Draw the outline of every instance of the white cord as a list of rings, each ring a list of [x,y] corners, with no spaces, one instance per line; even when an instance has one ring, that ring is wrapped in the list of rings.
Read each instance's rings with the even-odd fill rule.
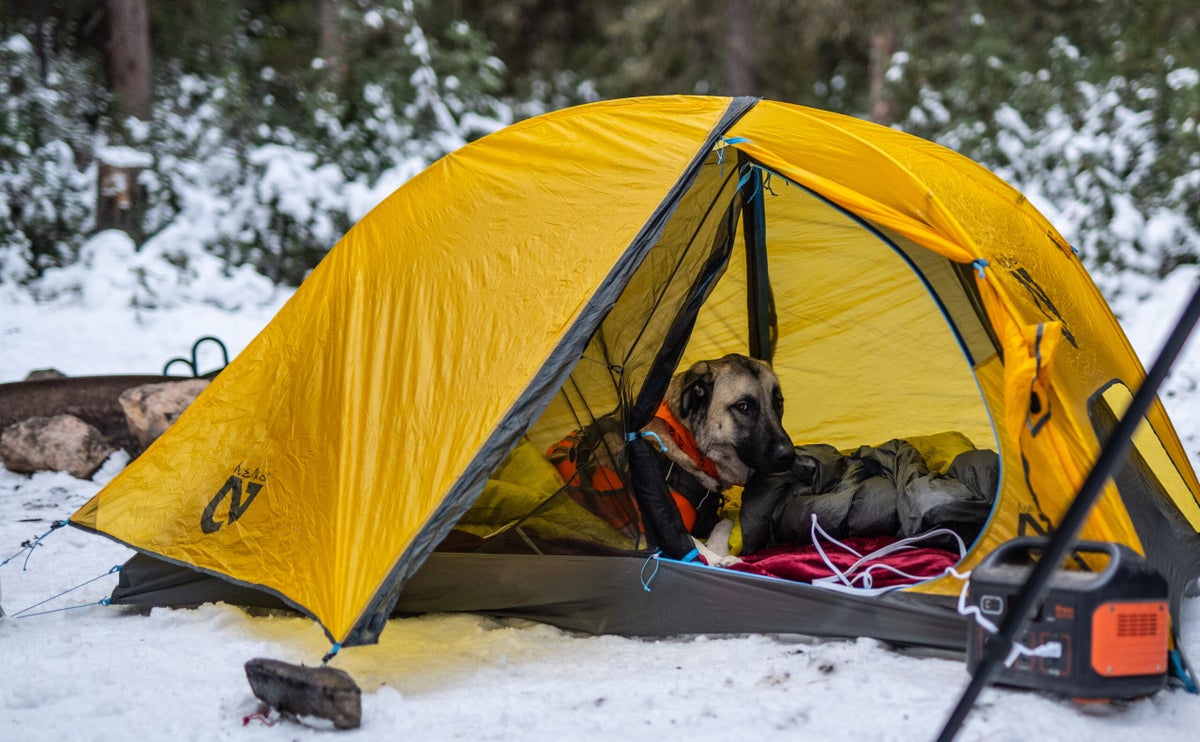
[[[871,571],[877,568],[886,570],[917,583],[926,577],[908,574],[888,564],[872,564],[856,574],[862,564],[868,561],[881,558],[898,551],[912,549],[915,544],[935,536],[950,535],[958,542],[960,562],[967,552],[965,543],[959,535],[951,530],[943,528],[900,540],[866,555],[861,554],[828,534],[819,524],[817,517],[814,513],[811,517],[811,536],[813,544],[826,566],[833,573],[830,577],[818,578],[812,581],[812,585],[844,592],[875,595],[894,590],[903,586],[895,585],[874,589]],[[984,615],[978,606],[968,605],[966,599],[971,572],[960,573],[949,566],[942,574],[948,574],[963,582],[958,601],[958,612],[965,617],[973,616],[976,622],[991,634],[999,634],[999,627]],[[1005,667],[1011,667],[1020,656],[1060,659],[1064,650],[1061,642],[1050,641],[1033,648],[1015,641],[1005,661]],[[844,571],[837,567],[822,548],[818,535],[857,557],[857,561]]]
[[[956,539],[959,549],[959,561],[965,556],[967,550],[964,541],[953,531],[943,528],[935,529],[923,534],[898,540],[871,553],[864,555],[828,534],[820,525],[816,514],[812,514],[810,536],[812,542],[825,565],[833,574],[826,578],[817,578],[811,582],[815,585],[857,592],[861,591],[884,592],[896,589],[903,585],[895,585],[874,589],[871,571],[877,568],[889,571],[915,583],[928,579],[928,577],[906,573],[893,566],[885,564],[870,565],[860,573],[855,574],[865,562],[882,558],[898,551],[913,549],[917,543],[937,536],[948,535]],[[836,545],[859,559],[844,571],[838,568],[826,553],[821,544],[822,539]],[[861,586],[854,585],[861,580]]]
[[[959,573],[951,568],[946,571],[964,583],[958,600],[958,612],[965,617],[973,616],[976,622],[989,633],[994,635],[999,633],[999,627],[984,615],[978,606],[967,605],[966,600],[971,572]],[[1062,658],[1063,648],[1061,642],[1050,641],[1036,647],[1031,648],[1014,640],[1010,651],[1004,663],[1006,667],[1011,667],[1020,656],[1041,657],[1057,659]]]

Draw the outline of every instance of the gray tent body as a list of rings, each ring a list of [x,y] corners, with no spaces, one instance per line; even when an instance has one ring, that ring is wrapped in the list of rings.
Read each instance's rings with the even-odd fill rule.
[[[827,637],[871,637],[900,645],[917,645],[963,652],[967,638],[967,623],[954,608],[953,601],[895,592],[873,597],[844,593],[805,584],[690,563],[640,557],[482,554],[434,552],[404,587],[392,615],[452,612],[468,612],[532,620],[586,633],[652,637],[673,635],[769,633]],[[124,605],[191,605],[219,601],[266,608],[285,608],[285,604],[275,596],[138,553],[125,565],[111,602]]]

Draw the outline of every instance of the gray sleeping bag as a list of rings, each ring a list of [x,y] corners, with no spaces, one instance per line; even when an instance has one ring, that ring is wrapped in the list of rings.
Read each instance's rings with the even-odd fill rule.
[[[968,545],[977,537],[991,511],[999,481],[998,454],[989,450],[968,450],[955,457],[945,474],[931,473],[918,450],[904,440],[894,439],[878,447],[864,446],[846,456],[828,444],[798,445],[791,472],[753,476],[743,490],[740,520],[744,554],[779,544],[810,544],[813,514],[822,528],[833,538],[879,535],[914,536],[943,526],[957,532]]]

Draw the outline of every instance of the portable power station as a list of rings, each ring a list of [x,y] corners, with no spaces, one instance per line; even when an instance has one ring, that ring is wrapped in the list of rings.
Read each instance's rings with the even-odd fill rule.
[[[998,670],[993,678],[996,683],[1059,693],[1081,700],[1117,699],[1149,695],[1165,687],[1168,668],[1168,638],[1170,630],[1168,582],[1147,560],[1122,544],[1083,541],[1077,544],[1073,553],[1079,569],[1060,567],[1051,578],[1046,595],[1038,605],[1025,633],[1014,640],[1031,649],[1058,642],[1060,651],[1051,646],[1044,656],[1020,655],[1012,665]],[[966,602],[999,627],[1010,603],[1024,585],[1048,539],[1024,537],[1002,543],[972,571]],[[980,662],[989,632],[977,621],[970,622],[967,652],[968,669],[973,673]],[[1083,554],[1107,555],[1107,564],[1093,572],[1084,568]]]

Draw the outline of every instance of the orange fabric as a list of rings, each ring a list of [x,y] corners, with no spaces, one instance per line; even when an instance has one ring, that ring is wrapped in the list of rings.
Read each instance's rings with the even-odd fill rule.
[[[658,409],[655,416],[665,423],[675,444],[706,474],[715,480],[719,480],[718,474],[715,462],[701,454],[690,431],[678,421],[664,400]]]
[[[581,473],[578,469],[575,450],[581,439],[580,431],[576,431],[551,447],[547,454],[569,488],[569,493],[574,500],[603,519],[620,532],[633,525],[634,506],[618,473],[605,466],[597,466],[588,473]],[[584,476],[589,477],[585,483]]]
[[[690,502],[681,494],[671,489],[670,493],[677,506],[686,530],[691,533],[697,518],[697,512]]]
[[[628,527],[632,521],[630,509],[624,505],[624,497],[628,497],[625,486],[617,472],[605,466],[597,466],[588,474],[579,472],[574,451],[581,439],[581,433],[577,430],[551,447],[547,454],[569,487],[571,496],[577,501],[618,529]],[[664,400],[655,414],[666,426],[675,445],[693,460],[701,470],[714,479],[719,479],[715,462],[700,454],[693,435],[676,419]],[[674,490],[669,490],[689,534],[694,527],[698,516],[696,509],[684,495]],[[614,495],[623,495],[622,502],[614,501]],[[580,492],[581,487],[591,492]],[[585,484],[583,476],[590,477]]]

